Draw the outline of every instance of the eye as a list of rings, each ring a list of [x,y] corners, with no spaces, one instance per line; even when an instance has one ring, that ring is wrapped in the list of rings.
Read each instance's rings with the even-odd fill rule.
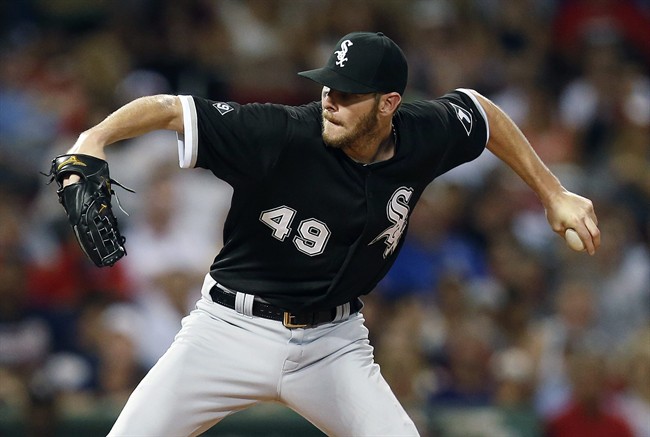
[[[356,94],[354,94],[343,92],[338,91],[337,93],[337,97],[340,102],[344,103],[348,103],[354,100]]]

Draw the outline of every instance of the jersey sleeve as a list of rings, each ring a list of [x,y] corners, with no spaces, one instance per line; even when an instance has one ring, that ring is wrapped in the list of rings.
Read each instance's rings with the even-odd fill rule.
[[[427,165],[432,179],[466,162],[471,161],[476,158],[483,152],[489,138],[489,125],[484,109],[471,91],[466,89],[458,89],[434,100],[416,102],[408,106],[410,113],[408,125],[414,133],[415,142],[423,146],[420,153],[426,153],[422,159],[423,165]]]
[[[482,139],[481,133],[484,133],[483,148],[487,144],[490,135],[489,128],[489,123],[484,109],[476,97],[470,89],[458,88],[454,92],[442,97],[454,106],[454,101],[456,100],[459,107],[465,106],[465,109],[470,111],[472,118],[477,120],[478,124],[476,133],[477,141]],[[464,118],[455,110],[457,117],[465,127],[467,125],[460,119]],[[467,134],[471,137],[471,132]],[[459,99],[462,104],[458,103]]]
[[[437,101],[441,106],[439,114],[446,126],[446,142],[449,146],[445,151],[437,169],[436,176],[444,173],[462,164],[478,157],[483,151],[489,139],[489,125],[486,113],[474,94],[468,89],[460,88],[441,97]]]
[[[184,168],[199,167],[209,169],[218,177],[232,185],[259,179],[268,172],[286,144],[287,120],[288,113],[286,108],[281,105],[263,104],[254,104],[242,105],[232,102],[218,102],[194,96],[180,96],[183,109],[184,133],[178,136],[179,156],[179,165]]]

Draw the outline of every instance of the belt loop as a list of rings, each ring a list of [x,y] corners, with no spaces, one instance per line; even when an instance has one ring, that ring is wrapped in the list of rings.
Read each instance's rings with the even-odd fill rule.
[[[253,308],[254,300],[255,296],[250,294],[246,294],[244,300],[244,308],[243,306],[244,312],[243,310],[244,315],[251,317],[253,317]]]
[[[240,292],[236,292],[235,299],[235,311],[246,316],[253,317],[253,309],[254,295],[252,295]]]
[[[336,315],[333,321],[335,321],[346,320],[350,315],[350,302],[347,302],[347,303],[340,305],[336,307]]]

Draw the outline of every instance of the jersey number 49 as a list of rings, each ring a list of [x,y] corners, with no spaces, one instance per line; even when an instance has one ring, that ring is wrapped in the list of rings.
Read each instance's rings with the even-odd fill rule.
[[[292,239],[294,246],[301,252],[311,256],[315,256],[323,253],[331,233],[326,224],[314,218],[310,218],[301,221],[296,230],[297,234]],[[283,206],[264,211],[260,215],[259,220],[272,229],[272,236],[280,241],[285,241],[286,237],[291,234],[292,230],[291,225],[296,214],[296,210],[286,206]]]

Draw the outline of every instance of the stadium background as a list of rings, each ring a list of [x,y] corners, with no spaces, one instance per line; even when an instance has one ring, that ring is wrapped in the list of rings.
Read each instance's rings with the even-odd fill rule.
[[[65,221],[52,187],[37,172],[46,171],[52,157],[65,151],[83,131],[132,98],[151,93],[199,94],[216,100],[300,104],[318,98],[319,89],[294,73],[321,65],[339,36],[353,30],[383,31],[403,47],[410,64],[410,82],[404,99],[432,98],[456,87],[474,88],[493,99],[517,122],[545,161],[568,188],[593,199],[603,235],[602,247],[594,258],[572,252],[548,228],[535,195],[487,152],[478,160],[447,175],[431,187],[414,213],[404,250],[391,273],[366,300],[365,313],[381,370],[425,435],[534,436],[597,423],[604,430],[628,429],[638,436],[650,437],[650,5],[642,0],[239,0],[27,0],[0,2],[0,435],[103,435],[135,385],[171,341],[181,319],[198,296],[200,280],[221,242],[219,232],[229,200],[229,188],[204,172],[177,169],[175,135],[162,131],[109,148],[112,176],[139,192],[119,194],[129,217],[116,212],[127,237],[128,256],[112,269],[96,269],[83,257]],[[218,429],[228,435],[308,435],[310,426],[283,409],[268,407],[233,416]]]

